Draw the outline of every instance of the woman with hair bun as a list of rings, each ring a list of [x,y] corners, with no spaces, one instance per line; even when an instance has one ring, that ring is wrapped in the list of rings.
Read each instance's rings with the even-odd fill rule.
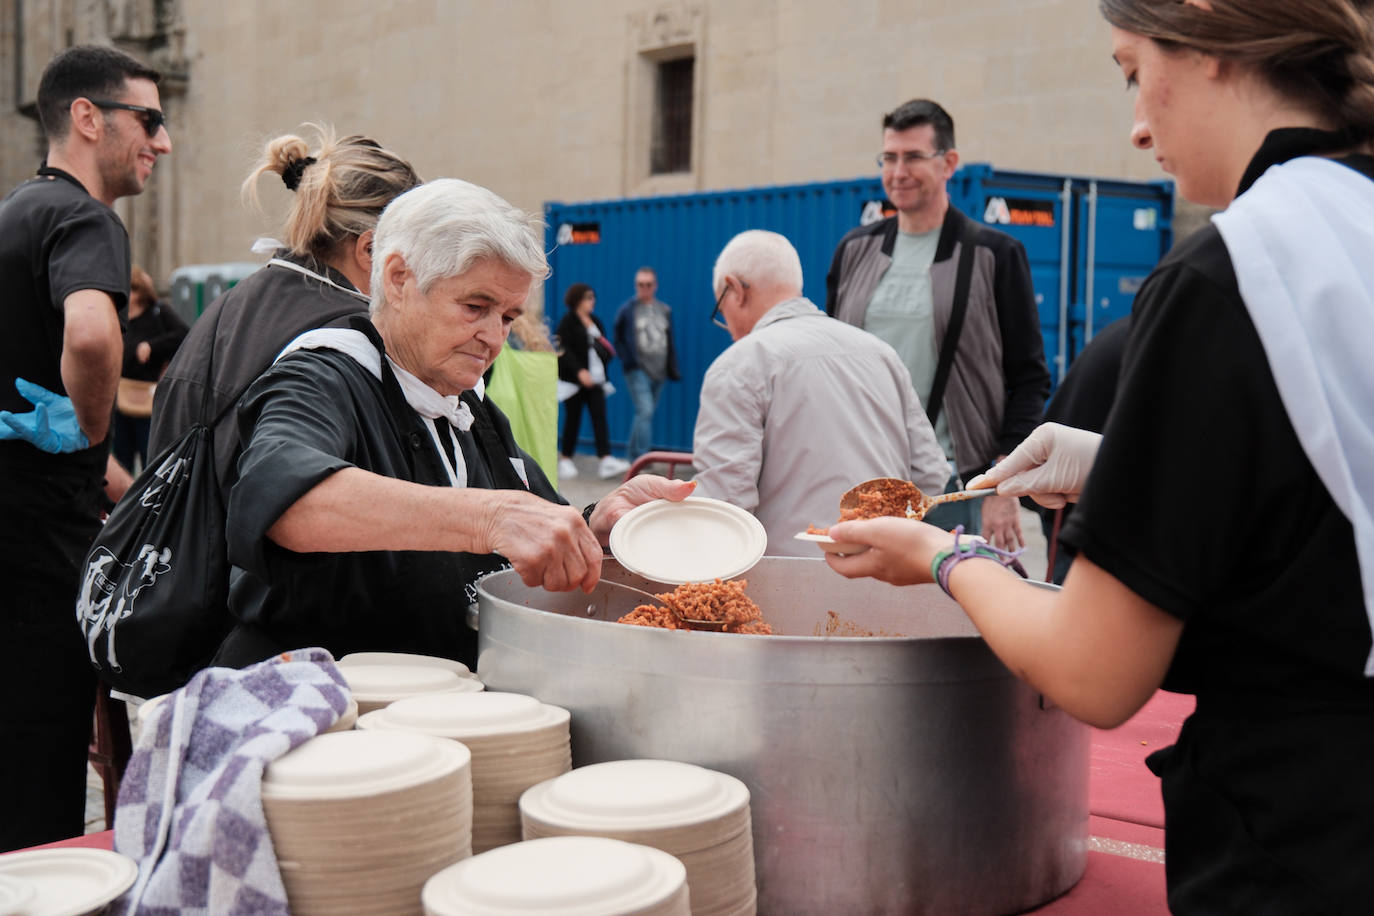
[[[203,312],[167,369],[156,391],[149,452],[154,456],[178,440],[193,424],[221,417],[214,430],[216,467],[222,487],[229,482],[240,443],[229,406],[291,340],[304,332],[366,314],[369,299],[372,237],[380,214],[393,199],[422,182],[409,162],[371,139],[356,135],[337,139],[329,126],[307,124],[314,134],[313,144],[292,133],[269,140],[242,188],[245,201],[258,207],[258,182],[265,173],[277,176],[294,195],[282,232],[284,242],[267,265],[225,292]]]
[[[1031,495],[1049,507],[1079,501],[1060,538],[1077,553],[1060,592],[1035,591],[997,563],[962,562],[995,554],[922,523],[888,519],[837,524],[831,536],[872,549],[827,561],[839,572],[902,584],[936,581],[958,600],[1006,665],[1072,714],[1099,727],[1114,727],[1136,712],[1158,688],[1197,695],[1197,706],[1172,746],[1147,759],[1163,786],[1169,907],[1175,913],[1355,913],[1374,908],[1374,645],[1374,23],[1374,3],[1346,0],[1100,0],[1111,29],[1112,55],[1135,94],[1133,145],[1151,151],[1185,198],[1223,210],[1165,257],[1137,294],[1115,403],[1102,436],[1053,424],[1042,426],[987,475],[969,482],[1010,496]],[[1180,507],[1200,467],[1225,468],[1205,481],[1207,525]]]

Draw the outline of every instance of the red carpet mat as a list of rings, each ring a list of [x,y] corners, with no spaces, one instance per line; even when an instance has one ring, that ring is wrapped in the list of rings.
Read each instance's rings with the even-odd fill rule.
[[[1162,828],[1164,824],[1162,803],[1158,780],[1147,768],[1143,760],[1150,754],[1173,743],[1183,721],[1195,708],[1195,697],[1158,691],[1137,714],[1120,727],[1109,731],[1094,729],[1090,776],[1089,809],[1092,815]]]

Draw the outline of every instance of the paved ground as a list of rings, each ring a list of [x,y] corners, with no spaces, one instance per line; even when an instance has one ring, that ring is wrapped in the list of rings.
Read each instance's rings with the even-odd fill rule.
[[[579,476],[575,479],[560,481],[560,490],[572,505],[580,507],[603,497],[619,485],[622,479],[601,480],[597,474],[597,457],[580,453],[574,459],[579,469]],[[1038,517],[1032,512],[1022,509],[1022,527],[1029,543],[1021,560],[1033,578],[1043,578],[1046,561],[1045,539],[1042,535]],[[93,832],[106,829],[101,779],[93,770],[88,771],[86,832]],[[687,479],[692,476],[691,466],[678,466],[674,476]],[[666,468],[660,466],[648,468],[649,473],[665,473]]]

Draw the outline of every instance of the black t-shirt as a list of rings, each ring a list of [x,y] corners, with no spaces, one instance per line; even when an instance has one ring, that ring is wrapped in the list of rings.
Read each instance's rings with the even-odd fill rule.
[[[130,249],[126,230],[113,210],[93,198],[72,175],[47,167],[35,178],[14,189],[0,204],[0,324],[5,330],[0,336],[0,409],[23,413],[34,407],[15,390],[14,378],[21,378],[66,396],[60,370],[64,325],[64,301],[71,293],[89,289],[109,293],[116,309],[126,305],[130,282]],[[64,465],[103,472],[106,450],[105,443],[69,455],[45,455],[26,442],[0,441],[0,467],[31,466],[40,459],[49,468]]]
[[[1282,403],[1256,330],[1241,298],[1228,250],[1215,227],[1209,225],[1178,246],[1152,273],[1137,296],[1117,396],[1092,473],[1062,538],[1141,597],[1186,622],[1164,688],[1201,695],[1350,700],[1366,707],[1374,696],[1374,684],[1361,674],[1371,646],[1352,525],[1335,504],[1305,454]],[[1243,190],[1269,165],[1312,150],[1311,140],[1327,136],[1313,131],[1278,131],[1268,137],[1247,174]],[[1350,157],[1340,160],[1374,179],[1374,158]]]

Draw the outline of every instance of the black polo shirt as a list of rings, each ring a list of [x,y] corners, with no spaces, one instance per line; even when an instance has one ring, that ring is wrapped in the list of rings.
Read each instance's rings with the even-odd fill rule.
[[[1351,699],[1363,706],[1374,696],[1374,682],[1362,676],[1371,643],[1352,526],[1333,501],[1302,448],[1278,392],[1262,344],[1242,298],[1226,246],[1212,224],[1178,245],[1147,279],[1135,301],[1118,392],[1099,453],[1081,499],[1060,537],[1141,597],[1187,622],[1164,687],[1187,693]],[[1287,128],[1270,134],[1247,171],[1241,193],[1271,165],[1328,148],[1335,134]],[[1353,155],[1339,160],[1374,180],[1374,158]]]
[[[73,176],[58,169],[43,168],[37,177],[17,187],[0,204],[0,327],[0,409],[21,413],[34,409],[15,389],[14,379],[19,377],[66,396],[60,370],[64,325],[64,299],[75,291],[91,289],[109,293],[116,309],[126,305],[130,283],[130,250],[127,231],[113,210],[93,198]],[[49,456],[25,442],[0,441],[0,472],[36,466],[103,473],[107,445],[103,442],[80,452]]]

